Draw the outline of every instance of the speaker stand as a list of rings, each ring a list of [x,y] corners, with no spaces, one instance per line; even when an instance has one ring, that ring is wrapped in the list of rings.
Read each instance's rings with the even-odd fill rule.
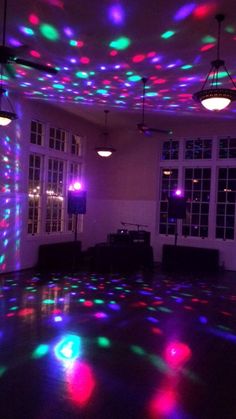
[[[175,222],[175,232],[174,245],[177,246],[178,232],[178,220],[176,217]]]
[[[74,239],[75,243],[77,241],[78,229],[78,214],[76,213],[77,214],[73,214],[75,218],[74,219],[75,223],[74,221]]]

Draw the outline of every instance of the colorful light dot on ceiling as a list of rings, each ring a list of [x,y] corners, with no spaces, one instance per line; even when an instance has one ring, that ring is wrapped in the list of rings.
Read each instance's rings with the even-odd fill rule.
[[[30,55],[36,58],[40,58],[41,57],[40,53],[34,50],[31,50],[30,53]]]
[[[55,29],[52,25],[46,24],[41,24],[40,27],[40,31],[43,36],[47,39],[53,41],[57,41],[59,38],[59,33],[56,28]]]
[[[202,5],[196,7],[196,8],[193,12],[194,17],[198,19],[202,19],[208,16],[213,13],[216,9],[216,3],[209,2]]]
[[[30,14],[29,19],[28,19],[30,23],[34,25],[38,25],[39,24],[39,20],[38,16],[34,14]]]
[[[89,64],[90,63],[90,59],[89,58],[84,56],[85,57],[81,57],[80,59],[80,63],[85,64]]]
[[[110,56],[115,56],[119,53],[115,50],[111,50],[113,51],[110,51]]]
[[[207,44],[211,43],[215,43],[216,42],[216,38],[212,36],[208,35],[206,37],[205,35],[202,39],[202,43]]]
[[[225,29],[225,31],[232,34],[235,33],[235,30],[233,26],[227,26]]]
[[[44,357],[42,356],[46,355],[49,350],[49,346],[45,344],[42,344],[40,345],[34,350],[32,354],[32,358],[36,359],[39,358]]]
[[[23,26],[21,26],[20,29],[20,31],[26,35],[31,36],[35,35],[34,34],[34,31],[30,28]]]
[[[63,30],[66,36],[70,37],[73,36],[73,30],[69,27],[65,27]]]
[[[115,4],[110,7],[108,12],[109,16],[109,18],[112,22],[113,23],[117,25],[122,24],[124,21],[124,10],[120,4]]]
[[[128,79],[130,81],[136,82],[141,80],[141,76],[135,75],[131,75],[133,76],[129,76]]]
[[[189,65],[185,65],[181,66],[181,69],[184,70],[190,69],[194,66],[187,64]]]
[[[206,51],[216,46],[214,45],[216,44],[207,44],[203,46],[200,50],[202,52]]]
[[[89,77],[88,73],[79,71],[75,73],[76,77],[80,78],[85,79]]]
[[[190,3],[181,7],[177,12],[174,17],[175,22],[176,21],[180,21],[183,20],[189,16],[194,10],[196,6],[196,4],[194,3]]]
[[[130,39],[126,37],[121,37],[117,39],[110,42],[109,46],[117,50],[123,50],[129,47],[131,43]]]
[[[55,89],[63,89],[66,87],[62,84],[58,83],[54,83],[53,86]]]
[[[102,347],[110,347],[111,345],[111,343],[109,339],[105,337],[98,337],[97,340],[99,346]]]
[[[141,62],[145,59],[145,55],[144,54],[140,54],[135,56],[132,58],[132,61],[135,63]]]
[[[165,32],[161,35],[161,38],[166,39],[168,39],[172,37],[175,33],[174,31],[170,30],[169,30]]]

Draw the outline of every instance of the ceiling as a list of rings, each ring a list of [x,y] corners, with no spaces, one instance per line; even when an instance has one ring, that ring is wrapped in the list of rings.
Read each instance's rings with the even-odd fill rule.
[[[216,56],[217,23],[214,16],[218,13],[225,13],[225,20],[222,25],[221,58],[225,60],[227,68],[236,83],[236,9],[235,0],[178,1],[174,0],[81,0],[38,0],[30,1],[8,0],[6,42],[8,46],[28,45],[27,49],[21,57],[55,67],[59,70],[57,75],[51,75],[15,64],[16,76],[11,78],[4,74],[4,82],[10,91],[18,91],[21,95],[31,99],[45,100],[68,109],[88,119],[103,123],[103,109],[109,109],[112,115],[121,114],[120,120],[124,118],[124,112],[141,114],[142,98],[142,77],[148,77],[146,89],[146,113],[157,113],[161,115],[209,116],[209,112],[193,101],[192,94],[200,89],[210,68],[210,63]],[[230,108],[222,113],[223,117],[234,117],[236,110],[236,104],[232,103]],[[222,73],[221,83],[229,88],[228,78]]]

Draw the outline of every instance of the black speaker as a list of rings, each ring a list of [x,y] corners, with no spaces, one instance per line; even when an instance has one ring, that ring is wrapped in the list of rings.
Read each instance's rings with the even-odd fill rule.
[[[86,212],[86,191],[82,191],[78,190],[80,191],[68,191],[68,206],[67,210],[68,214],[85,214]]]
[[[182,196],[172,196],[174,197],[169,197],[168,202],[169,202],[168,211],[168,217],[171,218],[182,219],[186,218],[186,198]]]

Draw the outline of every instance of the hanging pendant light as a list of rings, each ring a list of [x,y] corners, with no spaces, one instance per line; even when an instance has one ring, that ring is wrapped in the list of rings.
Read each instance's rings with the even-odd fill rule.
[[[102,146],[99,146],[95,148],[96,153],[101,157],[109,157],[113,154],[112,153],[116,151],[113,147],[108,145],[108,137],[109,135],[107,129],[107,120],[109,111],[108,110],[104,110],[105,116],[105,122],[103,135],[104,137],[104,142]]]
[[[236,89],[236,85],[233,80],[225,65],[224,61],[220,59],[220,46],[221,28],[221,24],[225,17],[223,14],[217,14],[215,17],[218,23],[218,28],[217,51],[217,58],[211,62],[211,67],[209,72],[205,80],[201,90],[193,94],[193,99],[198,102],[200,102],[203,106],[205,108],[212,111],[219,111],[225,109],[232,101],[236,100],[236,90],[226,88],[219,88],[219,69],[223,68],[230,80],[234,88]],[[211,78],[210,88],[205,88],[210,78]]]
[[[6,126],[10,124],[13,120],[17,119],[17,116],[14,111],[10,101],[7,95],[7,91],[0,86],[0,126]],[[2,109],[3,103],[4,101],[6,105],[7,104],[10,109],[10,111],[5,109],[6,110]]]

